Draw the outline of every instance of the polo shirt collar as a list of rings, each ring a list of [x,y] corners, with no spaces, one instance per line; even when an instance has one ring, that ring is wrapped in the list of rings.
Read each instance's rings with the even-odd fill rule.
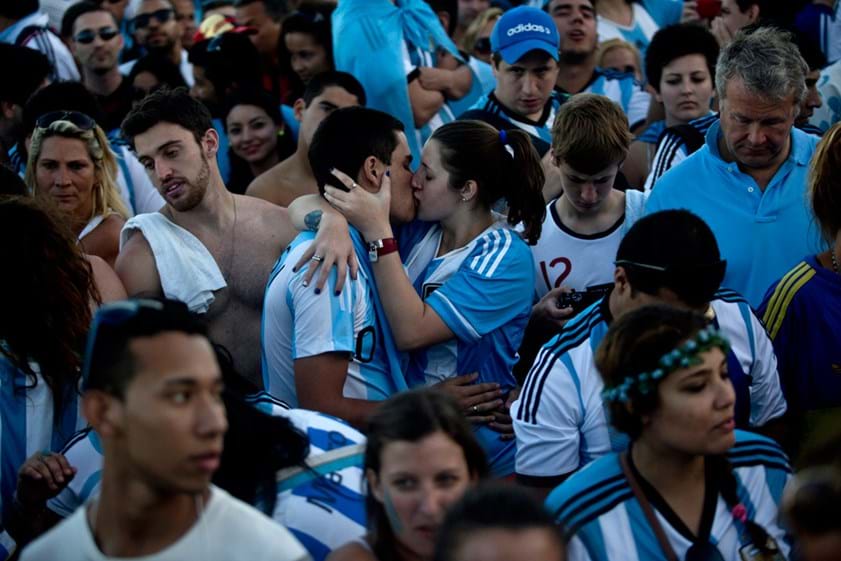
[[[792,162],[798,165],[804,166],[809,165],[812,153],[812,149],[810,144],[807,139],[807,135],[795,127],[792,127],[790,135],[791,137],[791,151],[785,163]],[[705,137],[705,143],[714,159],[725,165],[737,164],[734,162],[727,162],[723,160],[719,151],[718,140],[721,133],[720,120],[716,120],[709,128]]]

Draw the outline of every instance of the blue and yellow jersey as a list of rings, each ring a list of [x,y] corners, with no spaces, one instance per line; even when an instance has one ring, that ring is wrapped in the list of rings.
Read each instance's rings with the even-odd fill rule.
[[[832,408],[841,406],[841,276],[820,265],[814,256],[810,256],[792,269],[769,289],[759,310],[776,352],[783,389],[790,406],[798,411]]]

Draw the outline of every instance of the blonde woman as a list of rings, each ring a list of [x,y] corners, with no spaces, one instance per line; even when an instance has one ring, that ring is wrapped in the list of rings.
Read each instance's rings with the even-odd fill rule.
[[[643,82],[641,56],[639,50],[632,44],[622,39],[616,38],[600,43],[597,58],[597,66],[603,68],[612,69],[618,72],[633,74],[637,81]]]
[[[25,179],[28,188],[37,196],[53,202],[77,238],[85,253],[100,257],[113,267],[119,248],[119,235],[128,213],[120,196],[116,182],[117,164],[104,132],[88,115],[74,111],[59,111],[45,114],[37,120],[30,147]]]
[[[490,38],[491,32],[496,22],[501,16],[503,12],[500,8],[489,8],[478,15],[466,30],[460,42],[460,46],[464,52],[469,53],[471,57],[476,57],[489,65],[491,61]]]

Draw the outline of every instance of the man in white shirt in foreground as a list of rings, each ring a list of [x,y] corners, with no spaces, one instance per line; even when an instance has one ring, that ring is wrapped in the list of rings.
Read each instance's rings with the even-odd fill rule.
[[[142,557],[146,561],[168,561],[198,559],[204,561],[245,560],[307,561],[311,557],[286,529],[209,482],[220,461],[227,422],[222,397],[222,372],[202,326],[181,302],[163,300],[127,300],[104,305],[94,317],[85,359],[83,409],[88,421],[101,438],[104,456],[100,495],[25,549],[21,558],[26,561],[61,559],[68,561]]]

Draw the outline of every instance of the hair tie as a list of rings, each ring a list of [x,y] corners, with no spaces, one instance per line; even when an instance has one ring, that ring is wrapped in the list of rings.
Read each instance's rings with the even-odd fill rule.
[[[747,520],[747,511],[745,506],[741,502],[733,507],[731,513],[733,518],[743,523]]]
[[[499,130],[499,138],[503,145],[505,149],[513,160],[514,156],[514,152],[508,141],[507,134],[505,130]]]

